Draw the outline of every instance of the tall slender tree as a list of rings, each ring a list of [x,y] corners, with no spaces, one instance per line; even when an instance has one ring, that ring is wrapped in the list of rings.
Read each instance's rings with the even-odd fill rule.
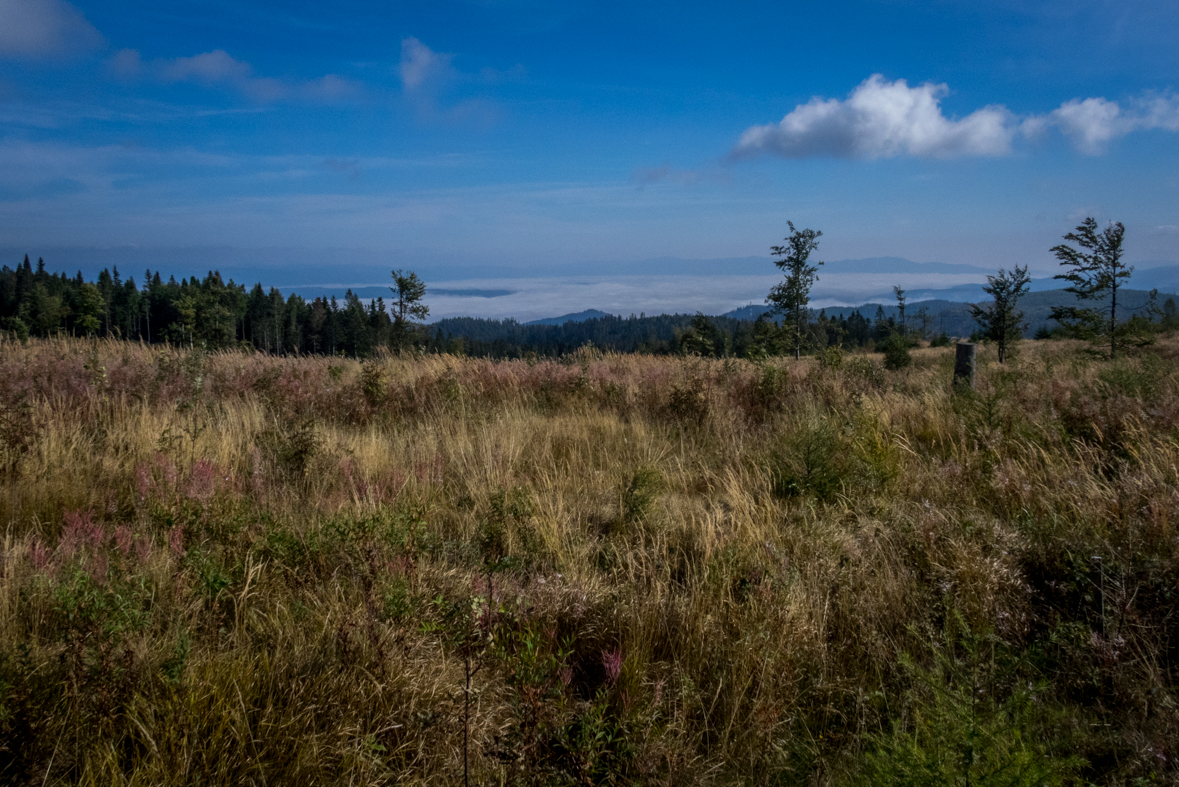
[[[429,307],[421,302],[426,293],[426,286],[413,271],[404,272],[400,269],[396,269],[391,272],[396,286],[390,288],[394,296],[391,306],[393,315],[392,336],[394,344],[400,348],[405,346],[409,341],[413,332],[429,314]]]
[[[818,267],[824,264],[817,260],[813,265],[809,261],[810,254],[818,248],[818,239],[823,232],[809,229],[796,230],[792,222],[787,221],[790,233],[784,240],[784,244],[770,247],[772,253],[776,258],[773,263],[785,273],[785,280],[772,288],[767,298],[774,311],[781,314],[790,332],[796,358],[800,358],[802,349],[808,342],[809,308],[809,295],[811,287],[818,278]]]
[[[991,305],[971,305],[972,316],[980,326],[983,337],[994,342],[997,346],[999,363],[1004,363],[1010,346],[1021,337],[1026,324],[1022,322],[1023,313],[1016,308],[1019,298],[1027,292],[1031,281],[1027,267],[1015,266],[1011,272],[1000,269],[997,276],[987,276],[988,284],[983,287],[984,292],[992,296]]]
[[[1099,307],[1053,307],[1050,317],[1068,328],[1074,335],[1099,341],[1108,340],[1111,359],[1115,357],[1118,349],[1137,333],[1135,319],[1118,320],[1119,290],[1134,270],[1122,261],[1125,229],[1121,222],[1111,222],[1099,233],[1097,220],[1089,216],[1072,232],[1065,235],[1063,240],[1076,244],[1079,248],[1064,243],[1050,249],[1068,272],[1053,277],[1070,283],[1065,289],[1082,301],[1098,301],[1108,298],[1107,302]],[[1155,304],[1156,291],[1152,291],[1147,305],[1130,311],[1157,311]]]
[[[894,285],[893,289],[897,304],[900,327],[900,333],[903,337],[907,336],[906,307],[906,298],[905,291],[898,286]]]

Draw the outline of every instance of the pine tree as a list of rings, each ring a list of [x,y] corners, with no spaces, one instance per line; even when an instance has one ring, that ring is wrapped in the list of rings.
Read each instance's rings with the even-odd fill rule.
[[[988,284],[983,287],[984,292],[992,296],[992,302],[989,306],[971,305],[972,316],[980,326],[983,337],[996,343],[1000,363],[1004,363],[1010,345],[1020,338],[1026,325],[1022,321],[1023,313],[1016,309],[1017,300],[1028,291],[1031,280],[1026,266],[1022,267],[1017,266],[1010,272],[1000,268],[997,276],[987,276]]]
[[[404,272],[400,269],[394,269],[391,274],[396,286],[390,288],[394,296],[392,303],[393,319],[392,332],[394,344],[400,348],[408,344],[413,332],[420,326],[419,320],[423,320],[429,315],[429,308],[421,302],[426,293],[426,286],[414,272]]]

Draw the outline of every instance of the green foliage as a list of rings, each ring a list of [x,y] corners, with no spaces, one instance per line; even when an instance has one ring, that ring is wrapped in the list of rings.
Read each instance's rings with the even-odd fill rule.
[[[821,367],[825,369],[836,370],[840,369],[843,364],[845,354],[842,345],[837,344],[826,347],[819,355],[819,362]]]
[[[535,567],[543,558],[543,545],[533,524],[534,506],[530,494],[522,488],[514,487],[508,490],[499,490],[490,495],[486,511],[481,520],[475,538],[475,543],[482,558],[484,568],[489,572]]]
[[[7,324],[8,330],[12,332],[16,339],[23,344],[28,342],[30,334],[29,326],[20,316],[13,316],[8,319]]]
[[[1028,291],[1031,280],[1026,266],[1015,266],[1011,272],[1000,269],[997,276],[987,276],[988,284],[983,287],[984,292],[992,296],[992,302],[989,306],[971,305],[971,311],[981,330],[981,337],[996,344],[999,362],[1004,364],[1010,346],[1020,338],[1026,325],[1022,321],[1023,314],[1017,308],[1018,299]]]
[[[1116,356],[1119,347],[1149,343],[1152,333],[1148,319],[1119,319],[1118,292],[1135,269],[1122,261],[1125,229],[1121,222],[1112,222],[1100,233],[1095,219],[1088,217],[1072,232],[1065,235],[1064,239],[1077,245],[1061,244],[1053,247],[1052,252],[1068,271],[1054,277],[1070,283],[1066,290],[1083,302],[1105,300],[1101,307],[1055,307],[1050,315],[1074,336],[1107,345],[1111,358]],[[1148,303],[1131,310],[1155,315],[1155,292],[1151,291]]]
[[[322,442],[315,419],[310,417],[291,423],[277,422],[268,430],[261,435],[261,445],[265,454],[281,476],[289,480],[298,481],[306,479],[314,459],[322,447]]]
[[[867,355],[857,354],[848,358],[843,365],[844,374],[852,380],[871,388],[879,388],[885,384],[886,378],[882,366]]]
[[[621,493],[621,524],[625,527],[641,522],[647,517],[662,487],[662,477],[658,470],[652,467],[642,467],[635,471]]]
[[[908,339],[899,334],[892,334],[885,341],[878,345],[878,349],[884,352],[884,368],[894,371],[908,367],[912,362]]]
[[[810,229],[796,230],[792,222],[787,221],[791,234],[786,237],[784,245],[770,247],[772,254],[778,258],[774,262],[785,274],[785,280],[772,288],[766,300],[777,313],[783,315],[785,324],[791,335],[791,341],[796,357],[800,356],[809,334],[807,329],[810,316],[809,303],[810,289],[818,278],[818,268],[823,262],[809,263],[809,257],[818,247],[818,239],[823,233]]]
[[[721,335],[713,321],[701,314],[697,314],[692,320],[690,326],[678,335],[677,340],[681,352],[686,355],[692,355],[704,357],[713,357],[724,354],[725,346],[725,339]]]
[[[784,436],[780,446],[770,454],[769,469],[773,494],[781,498],[811,496],[820,501],[831,501],[843,488],[850,471],[848,446],[841,429],[829,419],[818,415],[814,415]]]
[[[375,361],[369,361],[362,365],[361,369],[360,386],[362,395],[370,407],[377,408],[386,400],[386,393],[383,364]]]
[[[957,785],[975,787],[1042,787],[1072,784],[1084,761],[1068,753],[1060,734],[1060,714],[1047,683],[1026,681],[1019,673],[1018,664],[1007,663],[1006,644],[992,636],[979,636],[966,629],[958,639],[933,649],[933,667],[924,668],[905,656],[900,663],[914,685],[904,700],[905,711],[888,732],[869,736],[869,749],[854,783],[873,786],[938,787]]]
[[[429,308],[422,301],[426,292],[426,286],[414,272],[404,272],[400,268],[392,271],[395,286],[390,288],[393,294],[392,310],[393,314],[392,334],[394,346],[403,349],[411,343],[419,332],[420,322],[428,316]]]

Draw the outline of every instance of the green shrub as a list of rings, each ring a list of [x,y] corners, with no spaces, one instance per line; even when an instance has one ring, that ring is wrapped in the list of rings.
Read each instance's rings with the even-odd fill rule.
[[[1006,645],[996,638],[979,636],[967,630],[958,641],[934,648],[934,666],[926,670],[902,655],[901,665],[914,683],[903,701],[908,708],[887,732],[868,736],[869,748],[854,783],[876,787],[944,787],[948,785],[978,787],[1038,787],[1071,784],[1084,761],[1066,752],[1053,699],[1046,683],[1029,682],[1018,675],[1018,665],[1003,662]]]
[[[821,367],[825,369],[838,369],[842,366],[844,359],[844,351],[841,344],[827,346],[819,354],[819,362]]]
[[[856,354],[848,358],[843,365],[843,370],[848,377],[874,388],[878,388],[884,385],[886,378],[880,365],[871,358],[865,355]]]
[[[908,341],[898,334],[894,334],[879,345],[884,353],[884,368],[894,371],[899,370],[909,366],[912,362]]]
[[[842,489],[849,469],[847,447],[840,430],[825,418],[816,416],[785,438],[780,446],[770,454],[769,469],[773,494],[781,499],[809,495],[821,501],[831,501]]]
[[[662,484],[662,478],[656,468],[644,467],[635,471],[621,495],[621,525],[627,526],[640,522],[648,516],[651,506],[657,498]]]

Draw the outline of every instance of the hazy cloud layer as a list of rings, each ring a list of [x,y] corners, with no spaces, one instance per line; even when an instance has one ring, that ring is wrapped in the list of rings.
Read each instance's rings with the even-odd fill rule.
[[[70,55],[95,49],[105,43],[102,35],[89,23],[77,8],[61,0],[0,0],[0,57],[19,58],[40,58]]]
[[[190,56],[144,62],[137,50],[123,49],[114,54],[109,63],[111,71],[120,78],[131,79],[145,77],[166,83],[187,83],[209,88],[226,88],[239,92],[252,100],[264,103],[281,100],[303,100],[333,102],[355,98],[364,91],[359,83],[331,74],[309,81],[288,81],[265,77],[256,76],[250,63],[237,59],[221,49]]]
[[[1080,152],[1092,155],[1102,152],[1109,142],[1134,131],[1156,129],[1179,131],[1179,98],[1170,93],[1135,98],[1127,110],[1105,98],[1073,99],[1048,114],[1019,117],[1000,105],[985,106],[960,119],[946,118],[939,103],[950,90],[946,84],[925,83],[911,88],[903,78],[890,83],[877,73],[863,82],[845,100],[816,98],[790,112],[779,123],[747,128],[730,154],[735,159],[767,154],[788,158],[830,157],[870,159],[904,156],[942,158],[1010,155],[1015,138],[1037,136],[1057,127]]]

